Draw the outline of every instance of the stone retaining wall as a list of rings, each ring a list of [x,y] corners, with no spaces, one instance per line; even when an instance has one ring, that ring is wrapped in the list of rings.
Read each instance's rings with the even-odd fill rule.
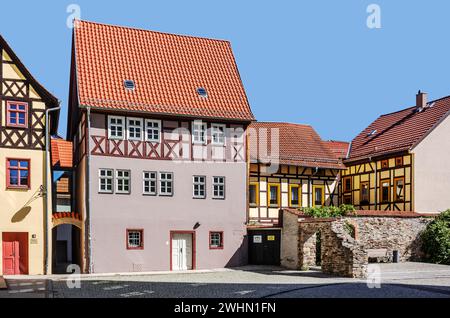
[[[321,266],[323,272],[339,276],[361,278],[366,277],[367,273],[368,260],[367,249],[386,249],[390,256],[395,249],[399,251],[400,261],[413,261],[420,260],[422,256],[420,234],[432,219],[411,213],[406,216],[396,215],[391,217],[386,213],[380,216],[383,212],[374,213],[370,215],[323,219],[324,218],[306,218],[302,215],[291,210],[282,210],[281,215],[282,234],[281,251],[281,265],[291,269],[305,269],[316,264],[316,234],[319,230],[321,234]],[[348,227],[350,223],[354,229],[354,238],[349,234]]]

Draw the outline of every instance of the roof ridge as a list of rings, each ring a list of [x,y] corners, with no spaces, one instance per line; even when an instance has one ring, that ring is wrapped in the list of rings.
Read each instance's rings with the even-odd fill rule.
[[[93,21],[89,21],[85,20],[76,19],[75,18],[74,23],[78,21],[78,22],[103,26],[113,27],[115,28],[124,29],[154,33],[165,35],[195,39],[202,40],[207,40],[212,41],[223,42],[227,43],[231,46],[231,41],[223,39],[213,38],[208,37],[196,36],[184,34],[180,34],[153,30],[135,27],[112,24]]]
[[[311,126],[313,125],[301,123],[296,123],[281,121],[257,121],[253,123],[255,124],[259,124],[257,123],[266,124],[281,124],[297,126],[302,126],[314,128]]]
[[[395,114],[401,112],[411,109],[414,109],[418,107],[416,106],[412,106],[399,110],[384,114],[380,115],[379,118],[382,117]],[[434,103],[438,101],[444,100],[445,99],[450,98],[450,95],[446,95],[448,96],[441,97],[434,100],[432,100],[428,101],[428,105],[430,103]]]

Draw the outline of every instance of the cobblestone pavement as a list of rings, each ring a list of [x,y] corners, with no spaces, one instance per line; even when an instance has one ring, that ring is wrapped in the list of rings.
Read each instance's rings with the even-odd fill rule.
[[[404,263],[402,264],[383,264],[370,270],[371,276],[369,280],[360,280],[332,277],[325,275],[318,271],[291,271],[274,268],[249,266],[231,270],[202,273],[147,275],[125,275],[105,277],[83,277],[80,288],[69,288],[65,279],[52,278],[51,280],[21,280],[7,279],[10,289],[6,291],[0,291],[0,297],[44,297],[67,298],[73,297],[92,298],[98,297],[129,298],[145,298],[149,297],[168,298],[195,298],[199,297],[212,298],[269,298],[352,297],[375,298],[398,297],[440,297],[450,298],[450,266],[415,263]]]

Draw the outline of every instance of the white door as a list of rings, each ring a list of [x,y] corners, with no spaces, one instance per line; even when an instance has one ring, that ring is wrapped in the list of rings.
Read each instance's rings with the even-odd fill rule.
[[[187,234],[177,233],[172,235],[172,270],[176,271],[183,270],[188,270],[192,269],[192,234]]]

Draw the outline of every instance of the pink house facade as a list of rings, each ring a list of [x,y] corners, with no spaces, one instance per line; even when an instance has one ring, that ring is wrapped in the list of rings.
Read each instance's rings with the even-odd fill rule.
[[[247,262],[246,232],[247,210],[247,150],[246,129],[254,119],[243,88],[229,42],[119,27],[76,20],[73,42],[68,137],[74,144],[75,205],[83,220],[82,239],[82,271],[95,273],[206,269],[243,265]]]

